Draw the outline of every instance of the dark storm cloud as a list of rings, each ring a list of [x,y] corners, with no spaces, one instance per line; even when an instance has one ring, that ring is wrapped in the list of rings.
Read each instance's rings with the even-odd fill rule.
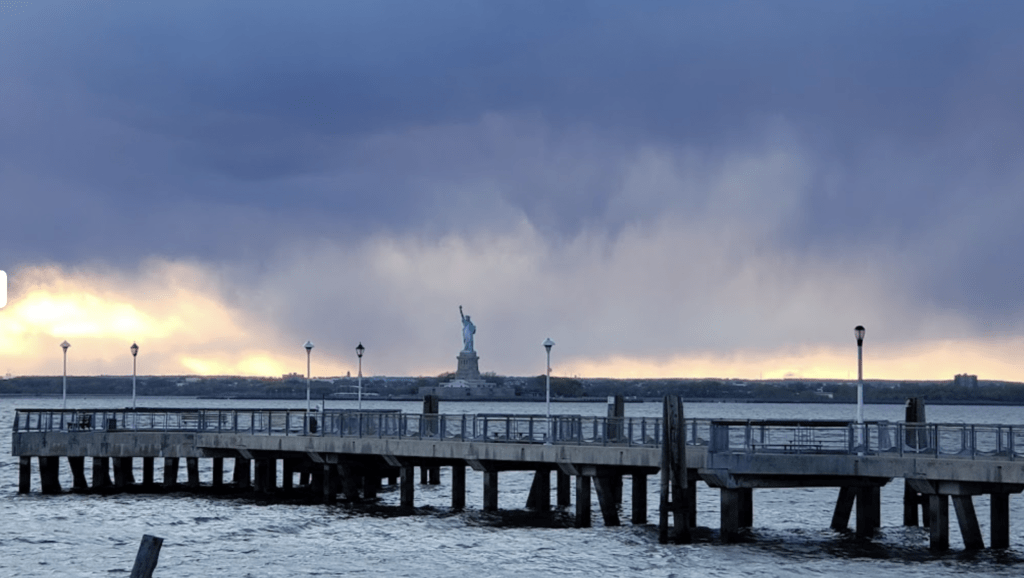
[[[882,244],[906,264],[923,299],[994,316],[1020,310],[1015,295],[1024,267],[1011,257],[1021,248],[1021,151],[1024,147],[1024,41],[1018,32],[1024,9],[1020,4],[904,2],[810,3],[419,2],[221,3],[32,3],[0,24],[0,183],[8,213],[18,215],[0,231],[3,260],[135,261],[151,254],[258,260],[285,239],[323,237],[346,240],[373,232],[416,230],[439,234],[480,226],[501,229],[522,215],[552,239],[565,241],[590,228],[615,234],[671,211],[699,215],[715,202],[705,188],[672,186],[641,199],[627,186],[648,150],[667,152],[668,163],[720,164],[730,157],[780,148],[800,151],[807,173],[794,210],[767,237],[793,252],[832,255],[856,250],[857,243]],[[758,227],[758,215],[738,211],[746,226]]]

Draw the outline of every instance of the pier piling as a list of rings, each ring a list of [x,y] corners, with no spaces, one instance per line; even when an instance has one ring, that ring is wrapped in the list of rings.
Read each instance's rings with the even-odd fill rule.
[[[461,510],[465,508],[466,502],[466,466],[460,465],[452,466],[452,509],[457,510]]]
[[[647,475],[634,472],[631,477],[632,495],[632,511],[631,522],[638,525],[647,523]]]
[[[498,471],[494,470],[485,470],[483,473],[483,511],[488,512],[498,511]]]
[[[31,492],[31,462],[32,458],[29,456],[21,456],[19,459],[19,494],[27,494]]]
[[[112,483],[109,472],[109,457],[94,457],[92,459],[92,485],[93,489],[104,489],[110,487]]]
[[[177,484],[179,468],[179,457],[164,457],[163,478],[163,486],[166,488],[174,488]]]
[[[584,475],[576,475],[576,509],[575,526],[578,528],[584,528],[591,527],[591,477]]]
[[[154,457],[143,457],[143,478],[142,485],[146,488],[152,488],[154,484]]]
[[[73,481],[73,491],[83,491],[88,490],[88,483],[85,476],[84,457],[78,456],[68,456],[67,460],[72,473]]]

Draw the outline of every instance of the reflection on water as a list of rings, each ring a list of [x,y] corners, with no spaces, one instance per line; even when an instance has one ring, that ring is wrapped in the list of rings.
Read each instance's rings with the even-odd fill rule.
[[[621,527],[604,528],[594,496],[594,528],[572,529],[572,509],[539,516],[523,510],[531,480],[530,473],[504,472],[500,475],[499,513],[482,513],[482,476],[467,472],[467,511],[450,512],[450,472],[443,468],[441,486],[416,486],[416,510],[411,514],[399,511],[397,488],[385,488],[376,504],[332,506],[262,502],[246,497],[123,494],[107,496],[17,494],[17,462],[10,454],[10,435],[0,435],[0,576],[107,576],[128,573],[142,535],[149,532],[165,539],[156,576],[308,576],[375,575],[424,577],[474,575],[503,576],[563,575],[636,576],[780,576],[817,575],[934,577],[958,574],[1012,576],[1024,569],[1024,497],[1012,497],[1010,551],[964,554],[955,521],[951,520],[951,552],[936,558],[927,552],[928,536],[924,528],[902,528],[902,483],[882,488],[882,529],[871,543],[828,530],[836,493],[834,489],[784,489],[755,491],[754,528],[740,544],[724,545],[718,542],[719,493],[699,483],[696,543],[683,546],[659,546],[656,527],[629,525],[630,492],[625,490]],[[848,419],[853,407],[833,405],[762,404],[686,404],[686,417]],[[1018,408],[932,406],[927,409],[931,421],[993,423],[1018,422]],[[543,413],[543,404],[461,402],[442,404],[443,413]],[[0,400],[0,432],[11,432],[13,407],[56,407],[60,400],[40,398]],[[250,401],[188,400],[197,407],[304,407],[304,401]],[[554,404],[557,414],[605,415],[605,404]],[[866,419],[901,420],[903,406],[866,406]],[[626,404],[627,416],[660,417],[659,403]],[[364,407],[420,412],[421,402],[364,402]],[[70,399],[71,407],[113,407],[114,399]],[[648,486],[649,522],[656,522],[657,486],[653,475]],[[983,533],[988,536],[987,497],[975,498]],[[146,399],[146,405],[183,406],[181,399]],[[203,479],[209,479],[209,461],[203,460]],[[328,407],[348,407],[348,402],[328,402]]]

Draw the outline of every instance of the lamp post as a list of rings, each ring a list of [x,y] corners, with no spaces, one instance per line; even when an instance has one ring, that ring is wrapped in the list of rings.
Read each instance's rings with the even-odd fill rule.
[[[865,329],[862,325],[855,326],[855,333],[858,349],[858,375],[857,398],[857,413],[856,418],[858,424],[863,424],[863,383],[862,360],[862,349],[865,333]]]
[[[550,404],[550,372],[551,374],[550,362],[551,348],[555,343],[548,337],[543,343],[547,353],[546,374],[546,415],[548,422],[549,434],[547,443],[551,444],[551,440],[553,431],[551,419]]]
[[[358,360],[358,409],[361,411],[362,378],[361,369],[361,361],[363,354],[365,350],[364,346],[360,342],[356,349]]]
[[[132,405],[133,410],[136,409],[136,367],[137,356],[139,349],[138,345],[134,342],[130,349],[133,356],[133,365],[132,400],[133,404]]]
[[[66,410],[66,402],[67,380],[67,351],[70,345],[65,339],[60,345],[63,350],[63,386],[62,395],[63,409]]]
[[[311,410],[310,395],[310,381],[311,377],[310,368],[310,361],[311,351],[315,346],[308,340],[304,345],[304,347],[307,352],[307,413],[307,418]]]

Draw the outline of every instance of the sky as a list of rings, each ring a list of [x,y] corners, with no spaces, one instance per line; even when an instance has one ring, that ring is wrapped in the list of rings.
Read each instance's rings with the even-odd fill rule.
[[[8,274],[8,303],[0,312],[0,375],[60,375],[66,339],[69,375],[131,373],[130,344],[139,343],[138,373],[273,376],[306,370],[303,343],[311,339],[313,376],[356,375],[359,342],[365,375],[434,375],[454,370],[461,342],[460,304],[474,322],[481,371],[532,376],[545,372],[544,339],[551,337],[553,375],[590,377],[857,378],[856,325],[865,325],[864,374],[866,379],[951,379],[957,373],[1024,382],[1024,34],[1024,3],[1008,1],[704,2],[455,1],[158,2],[105,0],[0,0],[0,269]]]

